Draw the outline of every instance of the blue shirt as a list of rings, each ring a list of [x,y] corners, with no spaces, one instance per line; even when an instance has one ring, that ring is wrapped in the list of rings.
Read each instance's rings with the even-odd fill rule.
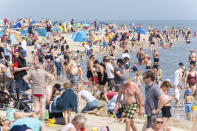
[[[22,118],[15,121],[11,126],[11,128],[16,125],[25,125],[30,128],[33,130],[31,131],[40,131],[41,129],[41,121],[35,118],[27,117],[23,118]]]

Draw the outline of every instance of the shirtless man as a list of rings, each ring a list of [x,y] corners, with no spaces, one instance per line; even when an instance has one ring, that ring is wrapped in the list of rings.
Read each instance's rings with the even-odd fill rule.
[[[195,54],[193,49],[191,49],[190,52],[189,59],[189,63],[193,63],[196,64],[196,54]]]
[[[144,53],[143,48],[140,48],[140,49],[137,54],[137,57],[140,65],[141,65],[144,59]]]
[[[93,66],[94,65],[95,57],[96,59],[95,55],[91,55],[89,60],[87,62],[87,77],[90,83],[91,91],[93,94],[95,93],[96,89],[95,88],[95,84],[92,85],[91,80],[92,79],[94,78],[94,74],[96,74],[94,72],[95,70]]]
[[[146,69],[151,69],[152,63],[151,58],[149,57],[147,62],[146,63]]]
[[[138,104],[139,104],[139,114],[142,114],[142,99],[140,91],[140,88],[134,83],[129,80],[125,80],[120,88],[119,93],[117,100],[115,109],[114,110],[114,114],[116,114],[118,110],[120,103],[121,96],[123,95],[123,102],[124,100],[123,110],[125,114],[126,120],[126,131],[130,131],[130,127],[131,127],[133,131],[137,131],[137,129],[134,123],[133,118],[134,115],[136,111]],[[138,100],[139,103],[137,103]]]
[[[77,59],[77,55],[74,55],[71,61],[69,62],[68,67],[67,69],[69,74],[69,78],[70,82],[74,85],[78,85],[79,83],[79,76],[78,72]]]
[[[159,52],[156,50],[155,49],[153,55],[154,59],[154,63],[159,63]]]

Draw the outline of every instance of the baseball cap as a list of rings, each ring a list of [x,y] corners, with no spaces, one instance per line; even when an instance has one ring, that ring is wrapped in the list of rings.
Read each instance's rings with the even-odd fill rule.
[[[187,90],[186,93],[186,95],[191,96],[192,95],[192,91],[191,90]]]
[[[20,51],[20,54],[24,57],[28,56],[27,55],[26,51],[23,49]]]

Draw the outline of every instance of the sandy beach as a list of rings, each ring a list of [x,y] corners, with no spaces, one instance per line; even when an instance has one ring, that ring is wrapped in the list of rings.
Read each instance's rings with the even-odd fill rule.
[[[125,129],[125,124],[122,122],[120,122],[114,118],[112,118],[104,116],[97,116],[89,114],[85,114],[85,115],[87,118],[86,131],[91,131],[92,128],[97,127],[105,126],[109,126],[110,131],[124,131]],[[192,124],[193,123],[183,119],[181,119],[171,118],[169,122],[169,126],[171,130],[172,131],[187,131],[191,130]],[[66,37],[67,42],[70,47],[71,51],[76,51],[78,50],[82,52],[83,50],[84,52],[84,48],[81,43],[72,41],[70,38],[72,37],[70,36],[68,37]],[[146,117],[140,117],[140,119],[137,115],[134,120],[137,126],[137,128],[139,131],[141,130],[146,119]],[[47,130],[50,131],[59,131],[64,126],[60,125],[54,125],[53,127],[49,127],[47,126]],[[28,47],[28,55],[27,61],[29,61],[30,63],[31,57],[31,51],[33,50],[33,46],[29,46],[31,47]],[[99,53],[99,48],[98,46],[94,46],[93,48],[98,58],[100,54],[101,56],[101,53]],[[79,111],[81,110],[84,105],[85,107],[85,101],[82,100],[82,101],[79,107]],[[99,102],[100,104],[98,105],[104,105],[105,103],[105,102],[100,100]],[[1,111],[1,115],[5,115],[5,113]],[[75,114],[76,113],[72,113],[72,118]],[[65,83],[62,80],[61,84]],[[148,47],[148,44],[145,46]],[[56,83],[56,81],[52,82],[55,83]],[[149,42],[147,41],[146,41],[147,43]],[[47,125],[47,123],[45,124]],[[41,40],[41,37],[40,38]],[[51,85],[52,87],[52,84]]]

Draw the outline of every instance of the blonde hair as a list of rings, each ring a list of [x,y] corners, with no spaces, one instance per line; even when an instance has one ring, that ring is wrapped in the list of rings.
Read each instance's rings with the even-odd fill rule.
[[[73,123],[84,124],[86,123],[87,119],[84,115],[80,114],[78,115],[76,115],[73,119],[72,121]]]
[[[84,90],[84,89],[81,84],[78,84],[76,87],[77,90]]]
[[[68,82],[65,82],[63,85],[63,86],[65,90],[69,88],[72,88],[72,84]]]
[[[138,76],[142,75],[142,71],[140,70],[139,69],[136,73],[136,76]]]

